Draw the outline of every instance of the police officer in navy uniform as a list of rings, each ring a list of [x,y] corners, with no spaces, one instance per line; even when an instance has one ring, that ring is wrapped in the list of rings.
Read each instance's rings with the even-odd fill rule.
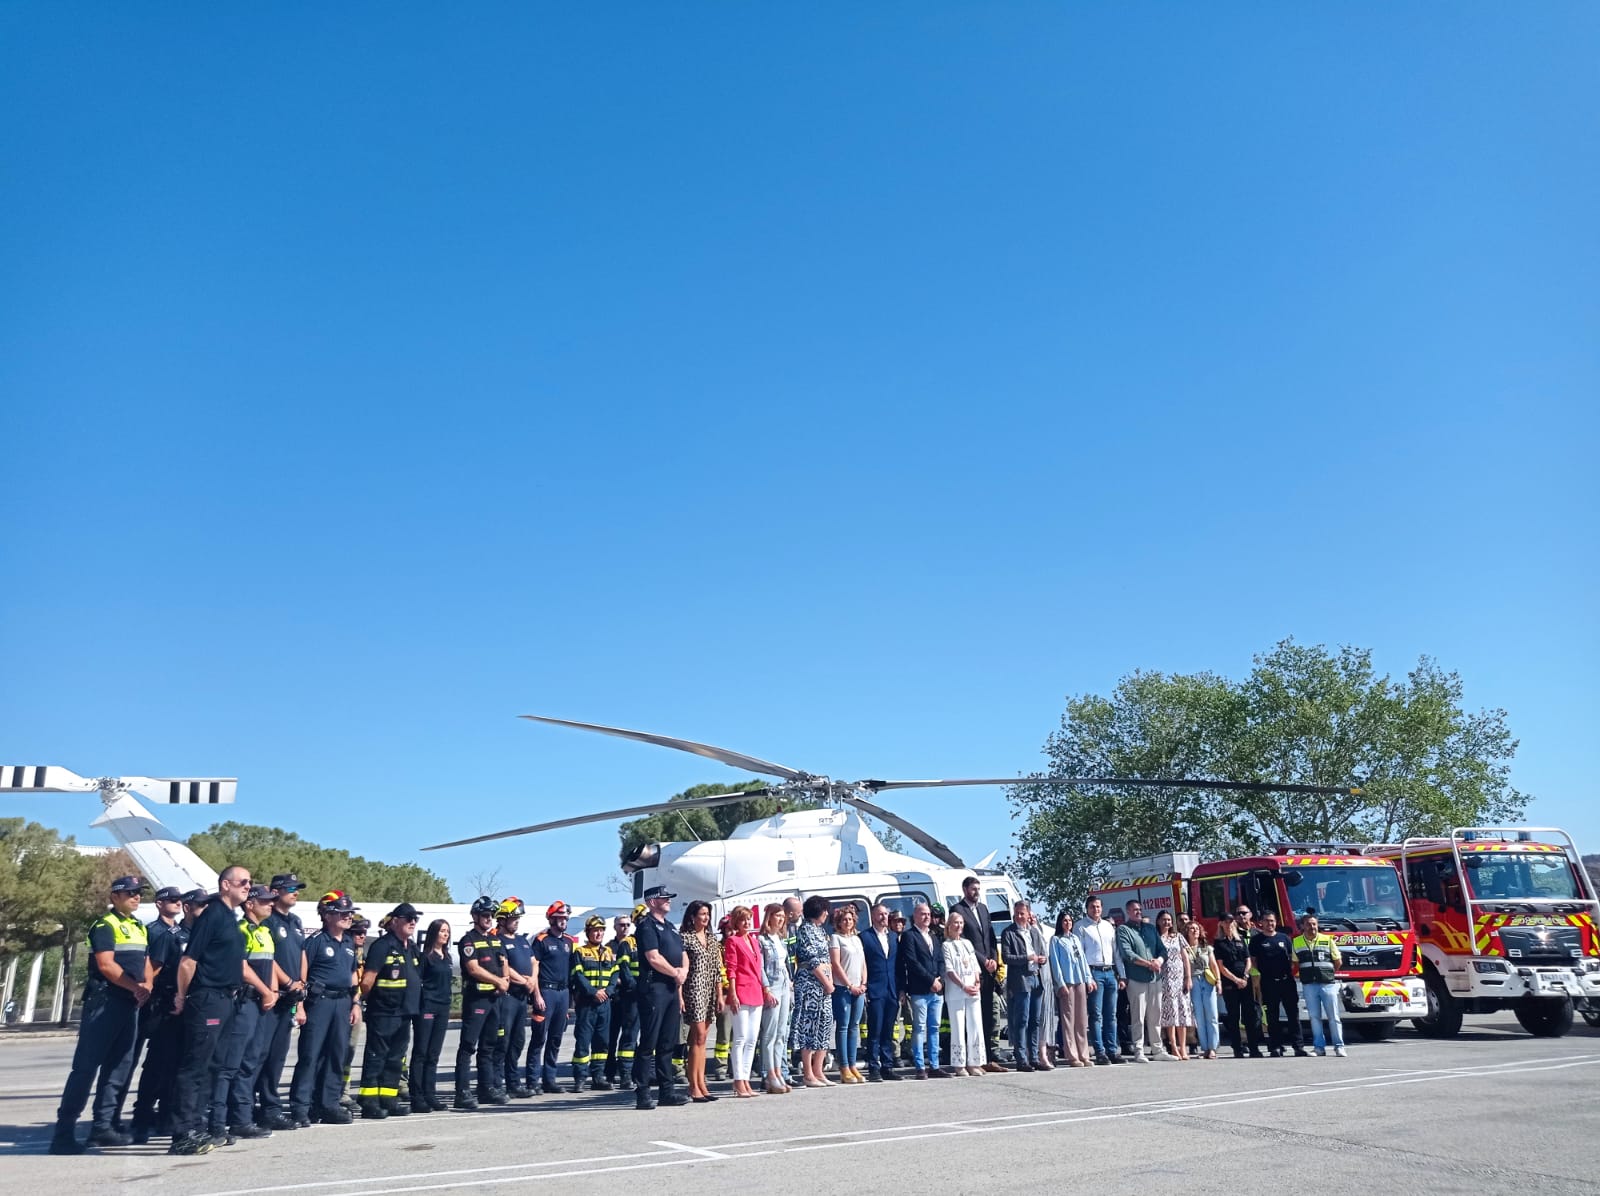
[[[570,1006],[570,981],[574,940],[565,932],[571,909],[564,901],[556,901],[549,906],[546,913],[548,928],[537,935],[533,943],[534,1012],[526,1068],[529,1086],[533,1085],[536,1065],[539,1069],[539,1090],[552,1095],[561,1091],[557,1083],[557,1060]]]
[[[421,959],[414,935],[420,914],[410,903],[401,903],[384,920],[384,932],[368,946],[360,986],[366,1002],[366,1044],[363,1056],[359,1100],[363,1119],[377,1119],[410,1114],[410,1105],[400,1099],[400,1078],[413,1017],[420,1012],[421,980]]]
[[[259,1123],[269,1130],[296,1129],[294,1119],[287,1115],[280,1089],[293,1025],[304,1023],[305,932],[301,918],[293,911],[303,884],[294,873],[274,875],[270,887],[274,895],[274,908],[265,921],[274,941],[275,961],[288,981],[276,1004],[264,1015],[270,1025],[270,1039],[255,1088],[259,1103]]]
[[[232,1146],[238,1138],[271,1137],[272,1130],[254,1124],[253,1105],[257,1077],[270,1042],[271,1024],[263,1019],[275,1007],[284,978],[276,963],[273,937],[265,922],[273,907],[274,893],[266,885],[253,885],[244,904],[245,916],[237,926],[245,941],[244,983],[227,1034],[216,1052],[210,1116],[210,1138]]]
[[[456,1083],[454,1109],[475,1110],[481,1099],[495,1103],[510,1103],[498,1086],[503,1077],[495,1075],[493,1066],[498,1029],[498,998],[509,989],[503,944],[493,928],[498,906],[492,897],[483,894],[470,906],[474,926],[463,935],[458,945],[462,982],[462,1018],[455,1069]],[[474,1054],[476,1055],[478,1097],[474,1096],[471,1080]]]
[[[520,919],[525,911],[524,903],[514,895],[500,902],[496,914],[497,930],[506,958],[506,976],[510,988],[497,999],[498,1022],[493,1066],[501,1088],[511,1097],[521,1098],[533,1096],[531,1084],[525,1083],[521,1068],[522,1052],[528,1034],[533,948],[531,938],[519,931]]]
[[[657,1107],[658,1099],[651,1094],[651,1083],[658,1085],[660,1105],[685,1105],[690,1098],[675,1091],[672,1057],[682,1025],[680,987],[689,976],[681,934],[666,918],[674,893],[659,884],[646,890],[642,896],[648,912],[638,926],[635,936],[640,958],[640,1038],[634,1069],[637,1109],[650,1110]]]
[[[174,1134],[169,1153],[185,1155],[206,1154],[214,1144],[207,1133],[209,1106],[216,1074],[216,1053],[229,1031],[243,983],[246,949],[237,914],[251,888],[249,870],[236,865],[227,868],[218,876],[219,890],[208,902],[193,927],[185,956],[180,963],[174,1007],[183,1017],[183,1048],[176,1086]]]
[[[305,1020],[300,1032],[296,1064],[290,1090],[291,1115],[297,1127],[309,1126],[313,1118],[327,1124],[348,1124],[354,1119],[341,1105],[344,1059],[352,1027],[360,1018],[354,999],[358,958],[353,939],[348,933],[354,917],[354,905],[346,894],[337,890],[326,893],[317,906],[323,929],[305,937]]]
[[[148,957],[153,972],[151,997],[140,1010],[140,1035],[145,1041],[145,1053],[132,1115],[132,1143],[145,1146],[157,1121],[158,1102],[161,1118],[170,1123],[173,1113],[173,1083],[181,1044],[181,1021],[172,1011],[178,968],[189,938],[189,927],[179,919],[192,896],[202,904],[206,895],[201,889],[182,895],[175,887],[165,887],[154,895],[159,916],[148,926]]]
[[[612,1001],[604,1078],[613,1085],[632,1084],[632,1072],[638,1033],[638,1009],[636,997],[638,986],[638,968],[637,947],[632,931],[634,923],[646,915],[645,906],[635,906],[632,921],[625,915],[618,915],[613,922],[614,937],[609,943],[617,964],[618,985]]]
[[[112,909],[91,924],[88,934],[90,953],[87,966],[88,977],[80,1030],[69,1075],[62,1096],[49,1152],[53,1154],[81,1154],[87,1147],[76,1139],[75,1126],[98,1076],[90,1144],[121,1146],[132,1140],[113,1129],[111,1121],[118,1102],[117,1077],[126,1085],[137,1028],[138,1009],[149,999],[153,987],[148,977],[148,937],[145,927],[135,915],[141,900],[142,881],[135,875],[117,878],[110,887]]]

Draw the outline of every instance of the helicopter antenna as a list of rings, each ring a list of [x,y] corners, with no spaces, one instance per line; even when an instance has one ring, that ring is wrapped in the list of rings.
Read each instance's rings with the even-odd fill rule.
[[[701,842],[700,836],[696,832],[683,811],[679,810],[677,812],[681,820],[694,838],[696,842]]]

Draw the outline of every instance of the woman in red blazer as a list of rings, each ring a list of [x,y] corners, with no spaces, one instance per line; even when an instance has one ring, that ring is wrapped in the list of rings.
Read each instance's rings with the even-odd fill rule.
[[[753,915],[750,907],[738,906],[731,911],[731,929],[723,944],[724,962],[726,978],[725,1001],[734,1014],[730,1051],[734,1094],[739,1097],[752,1097],[756,1095],[750,1083],[754,1056],[759,1036],[761,1014],[765,1001],[760,951],[753,932]]]

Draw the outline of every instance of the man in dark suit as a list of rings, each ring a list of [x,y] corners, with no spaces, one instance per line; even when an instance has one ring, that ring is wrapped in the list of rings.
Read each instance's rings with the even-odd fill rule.
[[[869,1082],[896,1081],[903,1079],[895,1070],[893,1030],[899,1006],[899,990],[897,981],[899,936],[889,928],[889,909],[880,902],[871,908],[871,926],[860,936],[866,965],[867,1033],[865,1048]]]
[[[1002,1073],[1007,1070],[995,1060],[998,1047],[998,1029],[995,1010],[996,989],[995,974],[998,964],[997,940],[988,911],[981,900],[979,880],[969,875],[962,881],[963,899],[952,911],[963,913],[962,936],[972,944],[981,968],[980,983],[980,1002],[987,1061],[982,1070],[993,1073]]]
[[[930,906],[920,898],[913,912],[913,926],[900,936],[896,974],[898,986],[910,1001],[912,1010],[911,1047],[915,1079],[949,1078],[951,1074],[940,1067],[940,1010],[942,1006],[943,972],[941,937],[933,931]]]

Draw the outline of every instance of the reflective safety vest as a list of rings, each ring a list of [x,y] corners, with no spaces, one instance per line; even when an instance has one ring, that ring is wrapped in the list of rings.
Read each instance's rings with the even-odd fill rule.
[[[148,949],[148,932],[146,926],[135,917],[122,915],[111,909],[91,924],[88,933],[89,956],[86,969],[87,991],[92,994],[108,991],[131,1002],[136,999],[126,989],[111,986],[101,973],[95,958],[97,952],[110,951],[116,964],[133,980],[143,980],[147,977]]]
[[[271,989],[273,980],[273,965],[276,954],[276,947],[271,929],[265,922],[254,924],[244,917],[239,924],[245,940],[246,965]],[[255,989],[247,988],[246,993],[258,996]]]
[[[1330,984],[1336,982],[1336,970],[1340,962],[1340,955],[1336,942],[1330,935],[1319,933],[1308,940],[1303,936],[1296,936],[1292,943],[1298,976],[1302,984]]]
[[[601,993],[613,995],[618,984],[618,964],[611,948],[607,945],[592,946],[586,943],[573,949],[570,977],[571,989],[581,999],[592,1001]]]

